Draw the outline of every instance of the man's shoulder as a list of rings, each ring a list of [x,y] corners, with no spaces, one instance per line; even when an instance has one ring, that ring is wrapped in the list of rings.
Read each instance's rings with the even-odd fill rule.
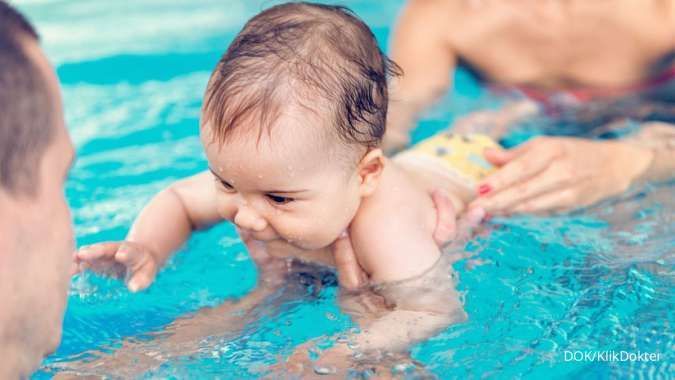
[[[467,8],[463,1],[457,0],[410,0],[405,7],[402,14],[401,19],[407,25],[408,29],[412,28],[425,31],[427,38],[435,37],[450,41],[452,32],[463,28],[467,20]]]
[[[407,4],[408,7],[419,9],[447,10],[460,10],[462,7],[462,0],[409,0]]]
[[[409,14],[420,17],[426,17],[429,22],[429,16],[432,20],[435,19],[449,21],[461,18],[461,15],[464,11],[464,7],[461,1],[457,0],[409,0],[405,9]]]
[[[452,26],[457,22],[462,22],[467,11],[467,6],[458,0],[409,0],[403,9],[403,16],[417,20],[418,22],[429,23],[442,23],[445,27]]]

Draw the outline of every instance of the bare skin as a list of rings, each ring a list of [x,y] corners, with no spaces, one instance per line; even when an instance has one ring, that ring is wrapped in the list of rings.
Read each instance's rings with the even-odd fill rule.
[[[307,125],[322,125],[322,119],[292,107],[278,120],[279,126],[271,128],[271,133],[256,141],[253,134],[233,137],[221,143],[213,137],[210,126],[202,127],[202,140],[209,162],[210,170],[178,182],[157,195],[140,214],[130,232],[126,243],[105,243],[82,249],[77,256],[81,267],[105,272],[119,268],[126,272],[129,289],[138,290],[147,287],[168,257],[184,243],[194,229],[205,228],[223,221],[230,221],[237,226],[251,253],[261,252],[275,260],[291,258],[333,267],[338,263],[366,274],[369,284],[382,284],[414,278],[434,266],[441,256],[437,235],[456,233],[457,228],[439,221],[436,203],[459,213],[465,208],[465,201],[449,191],[446,197],[432,196],[436,187],[451,188],[452,184],[430,171],[427,175],[384,157],[380,149],[348,146],[335,142],[332,134],[323,135]],[[392,349],[400,351],[455,321],[464,312],[441,314],[421,309],[396,307],[377,317],[366,319],[365,330],[353,337],[364,350]],[[253,292],[251,298],[229,305],[226,309],[263,301],[267,292],[264,288]],[[286,266],[265,266],[264,276],[274,276],[275,271],[286,271]],[[392,328],[401,333],[393,347],[389,332]],[[449,304],[453,294],[444,294],[438,304]],[[334,157],[353,157],[354,166]],[[457,296],[454,309],[462,310]],[[357,274],[356,283],[364,277]],[[481,215],[469,217],[479,220]]]
[[[40,80],[44,80],[53,103],[53,124],[44,128],[53,128],[54,137],[36,165],[35,195],[13,194],[0,187],[0,297],[4,301],[0,311],[0,355],[3,359],[0,368],[0,379],[27,378],[39,365],[43,357],[57,349],[61,338],[63,314],[66,306],[74,244],[70,213],[63,191],[68,172],[74,159],[74,149],[64,122],[59,84],[55,72],[35,40],[26,37],[22,44],[26,54],[39,70]]]
[[[583,88],[599,92],[616,94],[640,84],[669,68],[658,63],[675,50],[675,0],[634,1],[630,0],[602,1],[574,0],[570,1],[430,0],[413,0],[408,3],[398,23],[392,42],[393,59],[403,68],[404,74],[392,87],[388,129],[384,147],[394,151],[408,143],[408,133],[419,113],[429,106],[450,88],[453,68],[463,59],[489,81],[502,86],[524,86],[544,91],[567,91]],[[653,151],[650,143],[621,141],[616,143],[590,142],[582,146],[571,139],[562,138],[553,140],[533,139],[527,147],[543,147],[554,152],[564,152],[550,161],[547,156],[536,155],[537,149],[521,149],[517,152],[490,151],[485,158],[503,169],[479,184],[480,194],[502,198],[496,201],[481,196],[472,206],[483,206],[491,213],[562,211],[589,204],[624,191],[627,187],[646,179],[668,179],[673,175],[672,151]],[[491,135],[501,134],[507,125],[538,110],[531,102],[519,102],[494,112],[486,111],[457,122],[455,129],[466,133],[481,123],[500,129]],[[582,168],[572,157],[591,155],[598,150],[617,167],[630,167],[626,174],[607,169],[602,160]],[[570,191],[566,183],[585,182],[575,175],[582,172],[593,178],[600,178],[597,186],[576,187]],[[529,199],[511,196],[519,191],[516,184],[532,189]],[[515,170],[523,166],[539,168],[526,174]],[[554,161],[565,168],[565,175],[550,166]],[[541,182],[560,186],[545,190]]]
[[[258,269],[258,284],[254,290],[241,299],[229,300],[214,308],[205,308],[192,315],[177,319],[149,342],[124,340],[121,348],[110,355],[91,362],[79,362],[58,366],[60,372],[54,377],[60,379],[79,378],[84,375],[113,374],[128,377],[138,376],[160,365],[165,361],[197,352],[203,339],[210,337],[237,336],[247,324],[253,323],[256,307],[261,304],[269,305],[268,297],[273,296],[284,284],[288,270],[288,262],[283,258],[275,258],[269,255],[268,248],[264,243],[252,240],[247,232],[239,231],[251,257]],[[457,220],[452,202],[446,193],[435,189],[431,194],[437,216],[434,240],[441,247],[455,240],[460,244],[470,237],[472,230],[481,220],[484,214],[479,210]],[[369,280],[359,263],[348,235],[339,237],[333,245],[332,259],[328,250],[324,256],[337,267],[339,283],[343,291],[342,303],[358,298],[372,299],[359,289],[367,285]],[[314,375],[308,353],[314,346],[312,341],[297,348],[294,355],[270,370],[296,373],[303,372]],[[345,356],[351,355],[351,351],[343,345],[321,355],[320,361],[314,364],[337,367],[335,361],[346,368]],[[116,243],[107,243],[95,246],[102,251],[119,252],[121,247]],[[100,260],[95,269],[104,271],[114,265],[115,258]],[[382,306],[380,301],[370,308],[382,313]],[[391,366],[379,360],[378,365],[387,372]],[[276,252],[285,256],[293,254],[290,250]],[[121,266],[115,271],[123,275],[126,269]],[[136,249],[133,243],[126,242],[127,249]],[[409,359],[399,355],[396,364]],[[131,267],[126,278],[135,278]],[[161,352],[161,360],[153,353]],[[100,352],[91,352],[95,356],[99,356]],[[141,274],[146,269],[140,268]]]

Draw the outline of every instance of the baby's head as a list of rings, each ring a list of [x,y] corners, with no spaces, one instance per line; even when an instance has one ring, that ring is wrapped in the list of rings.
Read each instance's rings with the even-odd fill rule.
[[[331,244],[353,219],[363,197],[374,191],[383,167],[383,160],[379,145],[385,130],[387,107],[387,76],[394,66],[380,50],[370,29],[346,8],[304,3],[291,3],[272,7],[252,18],[234,40],[212,74],[205,96],[202,124],[202,137],[210,167],[217,179],[220,214],[261,240],[284,239],[306,249],[319,248]]]

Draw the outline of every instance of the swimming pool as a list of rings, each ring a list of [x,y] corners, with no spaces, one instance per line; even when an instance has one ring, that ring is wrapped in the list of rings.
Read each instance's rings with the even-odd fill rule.
[[[580,213],[556,217],[495,219],[467,246],[476,256],[454,264],[469,319],[412,348],[413,357],[439,378],[470,377],[582,378],[667,377],[675,370],[672,353],[675,343],[673,305],[675,226],[673,219],[672,185],[646,189]],[[18,4],[35,23],[62,82],[67,121],[79,154],[66,189],[73,213],[78,245],[122,239],[138,211],[153,194],[174,180],[203,170],[207,165],[197,136],[200,102],[210,70],[245,20],[272,1],[196,1],[76,2],[32,0]],[[55,364],[77,361],[119,347],[124,338],[144,343],[152,351],[155,334],[177,317],[245,295],[256,285],[256,271],[231,227],[224,225],[196,235],[159,276],[152,289],[140,294],[129,294],[121,283],[86,274],[73,279],[60,350],[46,360],[36,378],[49,378]],[[241,333],[217,336],[199,343],[200,351],[171,359],[145,376],[151,378],[247,378],[263,375],[264,367],[311,338],[333,335],[354,327],[336,304],[337,289],[329,275],[316,286],[316,279],[298,279],[303,285],[281,289],[276,301],[262,306]],[[471,109],[495,104],[495,100],[462,70],[456,74],[455,89],[438,107],[427,113],[415,135],[417,140],[447,125],[455,116]],[[373,2],[343,1],[370,24],[383,46],[402,1]],[[615,351],[661,353],[660,362],[574,360],[576,351]]]

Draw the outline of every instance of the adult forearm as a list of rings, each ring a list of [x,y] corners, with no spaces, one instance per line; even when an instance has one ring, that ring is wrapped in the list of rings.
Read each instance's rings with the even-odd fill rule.
[[[643,150],[650,155],[650,163],[637,179],[637,181],[663,181],[675,178],[675,124],[660,122],[644,123],[642,130],[637,134],[624,139],[624,141]]]
[[[652,156],[651,163],[639,179],[643,181],[663,181],[675,178],[675,149],[655,148],[651,148]]]
[[[375,351],[400,352],[408,350],[413,345],[434,336],[452,324],[462,320],[465,314],[450,315],[430,313],[421,311],[403,310],[394,310],[371,323],[359,333],[354,335],[350,339],[358,351],[364,352]]]

